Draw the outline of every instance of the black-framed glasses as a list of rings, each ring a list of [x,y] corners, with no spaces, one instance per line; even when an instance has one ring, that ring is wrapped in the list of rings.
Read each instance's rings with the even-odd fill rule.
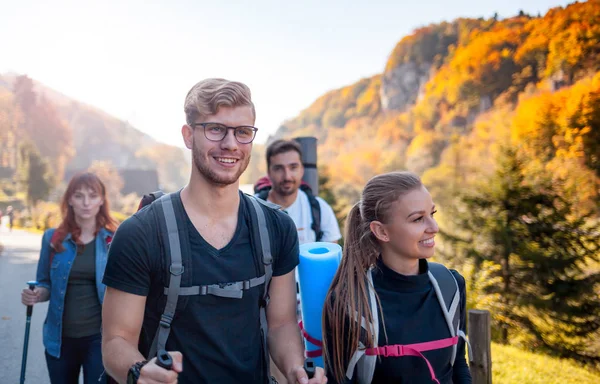
[[[203,127],[205,137],[209,140],[217,142],[223,140],[226,136],[229,129],[234,129],[234,136],[240,144],[246,144],[251,143],[254,139],[258,128],[251,126],[244,126],[230,127],[220,123],[206,122],[204,123],[197,123],[191,124],[192,127],[201,126]]]

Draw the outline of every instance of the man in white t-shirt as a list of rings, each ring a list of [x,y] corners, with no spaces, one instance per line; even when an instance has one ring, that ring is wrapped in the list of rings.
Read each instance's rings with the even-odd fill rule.
[[[333,242],[337,243],[341,236],[338,223],[332,208],[326,201],[317,196],[313,196],[308,185],[302,183],[304,171],[301,148],[300,144],[292,140],[276,140],[268,146],[266,153],[268,174],[268,178],[260,179],[255,188],[258,196],[282,207],[289,215],[296,225],[300,244],[318,241]]]
[[[288,213],[296,225],[300,244],[318,241],[337,242],[341,237],[339,226],[332,208],[326,201],[317,196],[313,196],[309,186],[302,182],[304,171],[301,146],[296,141],[276,140],[267,147],[266,155],[268,176],[258,180],[254,187],[255,196],[279,205]],[[282,375],[272,368],[271,373],[281,383],[285,382]],[[298,319],[301,315],[299,292],[297,298],[298,302],[297,311]],[[314,222],[315,215],[318,222]]]

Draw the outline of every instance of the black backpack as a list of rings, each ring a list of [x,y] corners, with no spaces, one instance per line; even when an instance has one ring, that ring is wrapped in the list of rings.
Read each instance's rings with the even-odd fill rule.
[[[242,198],[246,200],[248,211],[252,223],[250,233],[254,256],[262,261],[264,272],[261,276],[249,280],[222,284],[217,284],[202,286],[191,286],[191,273],[186,273],[185,266],[191,264],[191,252],[186,228],[180,228],[173,205],[173,194],[164,194],[161,190],[142,197],[138,210],[152,204],[156,221],[158,225],[159,238],[168,267],[168,286],[163,289],[166,296],[166,304],[157,329],[151,343],[143,343],[143,339],[150,340],[150,338],[140,337],[140,349],[146,358],[150,359],[156,355],[157,351],[164,350],[168,338],[179,300],[187,301],[185,296],[200,295],[212,295],[231,298],[242,298],[244,291],[257,286],[264,285],[264,291],[260,306],[260,324],[263,347],[264,360],[269,378],[270,377],[267,337],[268,330],[266,312],[269,300],[268,290],[272,275],[273,259],[271,248],[270,236],[265,216],[265,210],[272,209],[280,209],[277,205],[261,200],[249,195],[243,194]]]

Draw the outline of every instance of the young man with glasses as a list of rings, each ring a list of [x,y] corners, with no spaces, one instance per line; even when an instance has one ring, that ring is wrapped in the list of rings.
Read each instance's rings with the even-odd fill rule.
[[[108,286],[103,309],[103,357],[108,373],[122,383],[269,383],[268,352],[290,383],[326,383],[323,370],[319,368],[310,382],[303,368],[303,348],[296,321],[294,269],[298,263],[298,239],[293,221],[284,213],[257,203],[239,192],[239,177],[248,165],[257,128],[253,127],[255,112],[248,87],[241,83],[218,79],[200,81],[191,89],[185,100],[186,124],[181,128],[185,146],[192,151],[192,170],[189,183],[179,192],[162,197],[122,223],[112,241],[103,283]],[[176,219],[183,266],[175,271],[164,262],[165,245],[158,228],[156,210],[165,205],[165,197],[170,198]],[[138,348],[146,351],[160,327],[168,328],[166,347],[173,359],[172,371],[162,368],[153,357],[148,363]],[[181,277],[181,286],[174,316],[165,319],[165,303],[172,281],[168,272]],[[257,232],[267,229],[269,236],[269,250],[273,261],[264,265],[256,255]],[[268,322],[268,351],[264,344],[261,331],[263,314]],[[250,211],[264,214],[265,228],[257,228]],[[240,289],[230,296],[232,287]],[[167,242],[173,239],[170,233]]]

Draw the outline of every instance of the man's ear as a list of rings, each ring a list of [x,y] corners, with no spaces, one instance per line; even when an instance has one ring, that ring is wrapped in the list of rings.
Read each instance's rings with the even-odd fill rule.
[[[370,229],[371,231],[379,241],[385,242],[389,242],[390,239],[387,231],[384,224],[378,221],[372,221],[370,224]]]
[[[185,146],[189,149],[193,149],[193,135],[194,131],[193,128],[186,124],[184,124],[181,129],[181,131]]]

